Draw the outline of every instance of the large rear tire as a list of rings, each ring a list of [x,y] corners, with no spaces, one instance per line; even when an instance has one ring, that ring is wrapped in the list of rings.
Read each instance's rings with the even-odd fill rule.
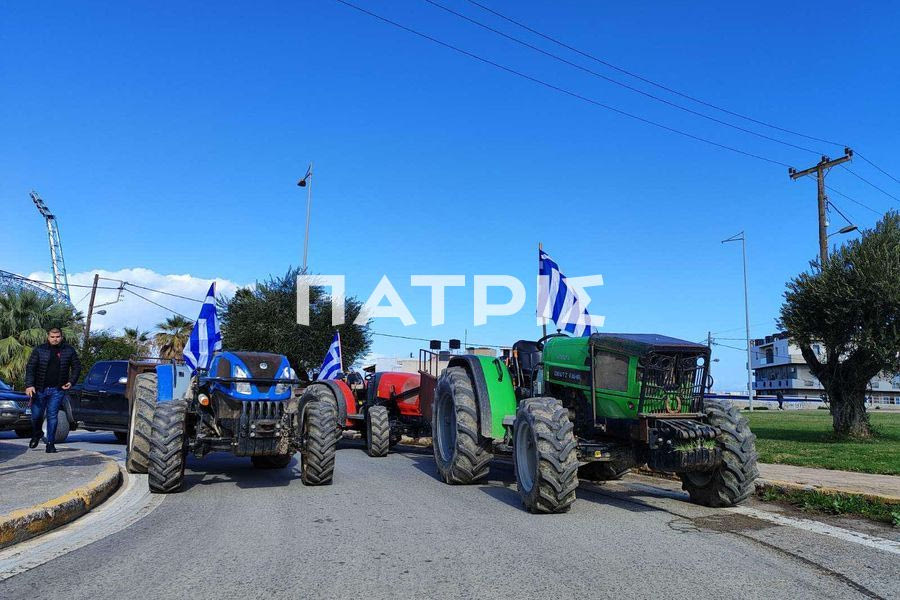
[[[155,412],[152,429],[150,459],[148,466],[149,485],[151,493],[170,493],[179,491],[183,484],[186,459],[186,410],[185,403],[179,399],[157,405]]]
[[[578,462],[573,427],[568,417],[568,412],[555,398],[533,398],[521,402],[517,410],[514,428],[514,464],[518,491],[527,510],[534,513],[560,513],[568,511],[575,499],[578,485]]]
[[[432,443],[436,465],[441,478],[448,484],[467,484],[474,483],[486,477],[493,457],[491,450],[491,440],[482,438],[479,433],[477,405],[472,383],[466,370],[461,367],[450,367],[444,370],[437,382],[433,415],[433,438]]]
[[[157,400],[157,373],[143,373],[136,376],[134,388],[134,399],[129,421],[129,428],[126,452],[126,470],[130,473],[147,473],[150,456],[152,429]]]
[[[729,400],[704,399],[704,407],[709,423],[719,429],[720,433],[717,439],[717,444],[722,453],[722,463],[715,469],[710,471],[679,473],[684,488],[689,494],[692,502],[711,507],[727,507],[740,503],[753,494],[755,487],[754,481],[758,476],[755,436],[751,431],[747,420]]]
[[[316,401],[331,404],[335,413],[335,422],[337,431],[342,431],[344,423],[339,422],[337,417],[340,413],[337,402],[344,400],[336,397],[330,388],[324,385],[313,385],[305,391],[301,399],[302,404],[305,397],[310,402]]]
[[[304,432],[304,448],[301,454],[301,481],[307,485],[328,485],[332,483],[335,463],[336,448],[338,440],[337,414],[333,403],[328,401],[310,401],[305,405]]]
[[[292,458],[292,454],[287,454],[283,455],[276,455],[254,456],[251,457],[251,463],[255,468],[266,469],[275,469],[287,467],[290,463]]]
[[[387,456],[390,445],[390,427],[388,409],[384,406],[380,405],[376,405],[368,408],[366,412],[366,448],[367,452],[370,457],[382,457]]]

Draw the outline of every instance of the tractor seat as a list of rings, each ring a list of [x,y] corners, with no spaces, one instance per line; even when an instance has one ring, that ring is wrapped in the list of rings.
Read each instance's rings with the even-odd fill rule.
[[[512,348],[514,354],[517,358],[518,366],[522,381],[519,384],[524,387],[530,386],[532,382],[531,379],[533,370],[542,362],[542,349],[536,341],[520,340],[515,343]]]

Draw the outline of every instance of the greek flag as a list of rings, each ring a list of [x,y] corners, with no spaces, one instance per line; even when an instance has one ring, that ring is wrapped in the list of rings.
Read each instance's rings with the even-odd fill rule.
[[[195,371],[208,369],[213,353],[222,349],[222,339],[218,322],[215,295],[215,281],[210,287],[183,353],[184,361]]]
[[[343,371],[342,364],[340,337],[337,331],[324,359],[316,380],[328,380],[335,379]]]
[[[540,280],[538,300],[538,316],[543,318],[545,324],[547,319],[551,319],[565,331],[577,337],[590,336],[592,332],[591,326],[587,325],[590,316],[586,308],[581,308],[585,319],[579,319],[575,309],[583,306],[574,289],[569,287],[566,281],[566,277],[560,272],[558,264],[545,252],[539,249],[539,272]]]

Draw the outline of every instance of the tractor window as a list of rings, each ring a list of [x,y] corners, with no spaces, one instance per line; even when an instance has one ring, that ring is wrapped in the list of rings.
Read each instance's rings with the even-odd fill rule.
[[[596,352],[594,359],[594,382],[595,388],[600,389],[625,392],[628,390],[628,378],[629,358],[621,355],[608,352]]]

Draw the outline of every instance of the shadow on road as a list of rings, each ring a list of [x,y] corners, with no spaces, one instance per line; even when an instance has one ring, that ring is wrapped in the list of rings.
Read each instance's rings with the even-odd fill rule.
[[[187,491],[196,486],[205,486],[231,483],[242,489],[281,487],[290,485],[292,481],[300,479],[298,460],[295,456],[287,467],[276,469],[261,469],[252,466],[249,457],[236,457],[225,454],[218,455],[213,454],[201,459],[188,458],[183,491]]]

